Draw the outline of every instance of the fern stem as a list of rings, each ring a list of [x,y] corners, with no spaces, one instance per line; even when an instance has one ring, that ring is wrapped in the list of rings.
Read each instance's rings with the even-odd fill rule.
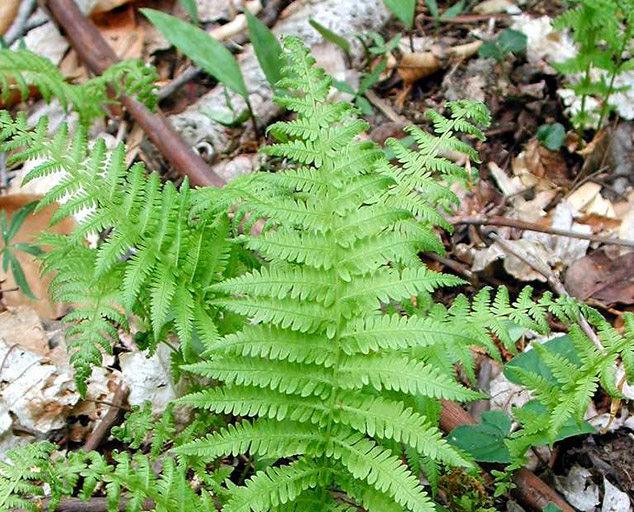
[[[617,63],[611,74],[607,93],[604,99],[604,104],[601,111],[601,115],[597,127],[597,133],[601,130],[604,121],[609,107],[609,100],[614,91],[614,85],[615,79],[620,70],[623,60],[623,55],[630,39],[630,27],[628,27],[625,32],[622,44],[617,56]]]
[[[254,130],[255,137],[259,142],[259,134],[257,122],[256,117],[249,98],[247,97],[246,96],[245,100],[251,121],[253,130]]]

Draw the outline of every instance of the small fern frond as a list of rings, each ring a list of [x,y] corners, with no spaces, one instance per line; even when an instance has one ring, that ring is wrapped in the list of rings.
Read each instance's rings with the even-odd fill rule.
[[[77,85],[68,83],[57,68],[48,59],[28,50],[13,51],[3,48],[0,52],[0,97],[5,104],[12,90],[17,90],[23,100],[28,99],[31,86],[35,87],[48,103],[56,97],[64,109],[73,108],[78,114],[81,122],[85,125],[95,118],[104,115],[103,105],[114,102],[108,95],[108,86],[112,85],[118,95],[124,89],[127,94],[134,95],[152,110],[156,104],[155,83],[157,79],[156,71],[139,61],[124,61],[116,64],[107,70],[104,74]]]

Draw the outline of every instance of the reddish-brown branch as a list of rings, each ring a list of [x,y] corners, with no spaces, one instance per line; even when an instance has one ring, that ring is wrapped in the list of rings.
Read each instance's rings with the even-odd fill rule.
[[[215,173],[193,149],[187,145],[162,114],[149,111],[143,104],[128,96],[122,94],[119,99],[159,150],[178,172],[189,177],[191,184],[197,186],[223,186],[226,182]],[[96,74],[101,74],[118,61],[117,56],[94,26],[82,14],[73,0],[44,0],[45,5],[56,22],[63,30],[82,61]]]
[[[109,434],[111,429],[122,417],[122,411],[121,406],[126,397],[128,391],[124,384],[120,383],[114,395],[113,402],[105,416],[101,420],[98,425],[94,428],[89,437],[84,444],[82,449],[87,452],[97,449],[103,441]]]

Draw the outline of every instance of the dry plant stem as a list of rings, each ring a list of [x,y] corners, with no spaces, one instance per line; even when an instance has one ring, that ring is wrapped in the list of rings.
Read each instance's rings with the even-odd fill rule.
[[[128,390],[123,383],[120,383],[116,391],[113,399],[113,403],[106,414],[92,432],[82,448],[86,452],[87,452],[97,449],[109,434],[111,429],[122,417],[122,410],[121,406],[127,395]]]
[[[549,285],[556,294],[563,297],[570,297],[563,284],[555,275],[547,265],[537,259],[521,254],[510,244],[496,233],[489,233],[488,236],[499,243],[504,251],[516,257],[528,265],[533,269],[544,276],[547,280]],[[578,322],[579,326],[586,335],[599,350],[603,351],[604,347],[597,335],[584,316],[580,315]]]
[[[461,216],[451,217],[447,219],[450,224],[454,225],[495,226],[499,226],[508,227],[566,237],[619,246],[634,248],[634,241],[630,240],[624,240],[592,235],[565,230],[544,227],[536,224],[499,216],[493,216],[489,217],[482,215],[476,216]]]
[[[522,468],[514,473],[513,480],[517,487],[513,492],[518,501],[534,510],[541,510],[550,502],[554,503],[564,512],[576,512],[573,508],[554,490],[533,473],[525,468]],[[440,424],[441,429],[447,433],[461,425],[472,425],[477,423],[474,418],[457,404],[445,400],[441,400],[443,406],[441,411]]]
[[[150,112],[144,105],[135,99],[122,94],[119,99],[168,161],[183,175],[188,176],[193,186],[223,186],[226,182],[215,173],[193,149],[187,145],[162,114]],[[84,17],[73,0],[45,0],[45,5],[58,25],[62,28],[83,62],[96,74],[101,74],[118,60],[114,52],[102,37],[98,30]]]

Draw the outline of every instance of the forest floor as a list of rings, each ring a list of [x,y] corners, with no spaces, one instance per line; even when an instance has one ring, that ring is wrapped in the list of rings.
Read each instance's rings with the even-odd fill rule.
[[[469,283],[458,292],[472,295],[483,286],[507,286],[513,296],[528,284],[540,293],[563,286],[569,294],[596,308],[618,328],[625,313],[634,310],[634,93],[619,94],[613,111],[602,128],[575,131],[571,125],[569,80],[551,65],[575,47],[566,34],[553,31],[549,23],[566,9],[560,0],[502,0],[468,1],[449,18],[441,15],[452,6],[439,0],[436,19],[429,2],[419,1],[412,34],[376,0],[247,2],[256,14],[267,19],[275,32],[304,34],[320,65],[354,91],[384,57],[385,68],[364,94],[335,91],[337,98],[357,102],[370,126],[368,138],[381,145],[388,137],[405,138],[402,128],[412,123],[427,126],[426,109],[442,110],[444,102],[462,99],[480,99],[490,108],[492,123],[486,130],[487,141],[476,145],[480,154],[479,179],[469,187],[453,187],[462,203],[446,215],[455,230],[442,234],[446,255],[422,254],[431,268],[459,275]],[[46,299],[47,278],[40,278],[37,264],[25,257],[22,261],[28,283],[38,299],[34,301],[20,293],[11,275],[3,275],[0,321],[0,457],[14,446],[44,437],[58,443],[61,449],[90,445],[106,451],[118,445],[108,438],[108,429],[122,418],[113,412],[150,400],[158,411],[183,391],[171,378],[169,356],[160,351],[149,360],[138,351],[130,334],[122,333],[120,344],[89,382],[87,400],[80,399],[68,367],[60,320],[67,308]],[[97,0],[90,19],[120,59],[138,58],[157,67],[161,94],[160,108],[188,144],[196,149],[216,174],[224,179],[268,168],[257,150],[269,139],[264,129],[283,114],[272,104],[270,90],[254,60],[239,6],[228,0],[196,0],[202,28],[225,39],[241,65],[257,118],[257,134],[248,120],[223,125],[210,119],[238,115],[244,104],[208,74],[191,72],[192,63],[174,48],[138,11],[147,6],[187,19],[186,11],[179,2],[168,0]],[[626,385],[622,390],[626,399],[617,404],[598,394],[586,418],[595,431],[535,449],[529,467],[580,511],[627,512],[634,497],[634,418],[631,414],[634,389]],[[40,8],[19,21],[18,0],[2,0],[8,7],[0,7],[0,33],[20,22],[26,47],[50,59],[69,81],[80,82],[92,74],[79,56],[92,50],[74,46]],[[127,144],[131,161],[138,160],[179,184],[184,177],[147,137],[137,120],[113,107],[89,135]],[[469,405],[469,412],[477,419],[488,410],[507,411],[528,401],[521,388],[506,379],[499,364],[482,354],[477,354],[477,386],[492,398]],[[0,154],[0,207],[10,215],[51,188],[51,183],[19,184],[25,169],[11,167]],[[32,120],[46,114],[56,123],[73,120],[56,102],[48,104],[35,93],[25,101],[9,101],[2,107],[25,111]],[[524,47],[498,58],[485,57],[477,41],[494,41],[508,28],[525,34]],[[386,41],[401,38],[389,52],[366,55],[358,37],[373,31]],[[351,43],[349,56],[307,24],[312,17]],[[48,226],[51,212],[47,210],[25,223],[18,237],[25,241]],[[484,498],[471,509],[522,510],[513,500]],[[455,487],[455,476],[449,475],[441,486],[441,497]],[[55,227],[66,234],[74,227],[70,221]],[[446,501],[450,509],[468,512],[465,506]],[[492,478],[484,474],[484,487],[492,492]],[[436,298],[447,303],[455,296],[444,292]],[[40,368],[24,382],[19,381],[32,368]],[[514,355],[503,349],[506,362]],[[122,382],[129,394],[120,393]],[[468,491],[477,495],[477,485]]]

